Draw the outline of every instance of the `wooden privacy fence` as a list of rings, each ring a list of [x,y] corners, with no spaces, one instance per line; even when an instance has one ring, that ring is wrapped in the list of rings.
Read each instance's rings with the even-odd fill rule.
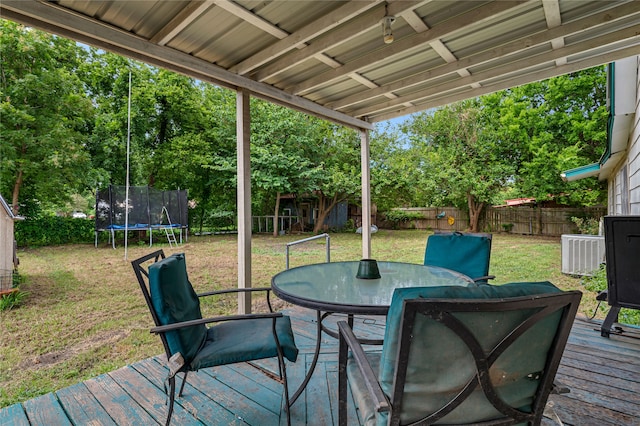
[[[406,208],[396,209],[410,213],[419,213],[424,217],[420,219],[412,219],[407,222],[398,223],[397,227],[401,229],[434,229],[456,231],[463,231],[469,228],[468,214],[454,207],[439,207],[435,208]],[[395,225],[391,222],[383,219],[376,224],[382,228],[393,228]]]
[[[516,234],[555,236],[578,233],[578,227],[571,221],[571,217],[587,217],[600,218],[606,214],[606,207],[572,208],[518,207],[488,207],[480,224],[480,231],[489,232],[501,232],[505,231]],[[459,231],[469,230],[469,221],[467,212],[453,207],[444,207],[442,208],[405,208],[400,210],[408,212],[416,212],[421,214],[423,218],[410,220],[397,226],[402,229],[425,229]],[[392,224],[383,220],[378,226],[387,228],[391,228]]]
[[[531,235],[543,235],[558,236],[564,234],[573,234],[578,233],[578,228],[571,220],[572,217],[587,217],[600,218],[606,214],[606,207],[576,208],[547,208],[543,207],[529,208],[512,208],[491,208],[486,211],[484,223],[491,229],[500,231],[504,230],[503,224],[509,227],[512,223],[511,233]]]

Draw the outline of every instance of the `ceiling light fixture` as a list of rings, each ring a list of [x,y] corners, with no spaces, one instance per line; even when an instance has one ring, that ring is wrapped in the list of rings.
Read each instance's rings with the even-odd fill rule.
[[[393,33],[391,27],[393,23],[394,23],[396,18],[393,16],[386,16],[381,20],[383,31],[383,40],[385,44],[389,44],[393,42],[394,38]]]

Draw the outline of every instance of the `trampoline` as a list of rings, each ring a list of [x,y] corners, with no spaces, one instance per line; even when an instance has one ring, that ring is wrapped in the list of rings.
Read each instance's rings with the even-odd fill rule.
[[[146,186],[130,186],[128,204],[126,200],[126,186],[109,185],[109,187],[96,192],[95,244],[97,248],[99,232],[109,232],[109,241],[115,250],[115,232],[127,230],[132,231],[149,231],[150,240],[149,245],[153,244],[153,230],[164,230],[170,243],[174,230],[179,231],[179,240],[182,244],[184,231],[185,241],[188,237],[188,221],[187,190],[176,190],[164,191]],[[127,204],[128,206],[128,225],[125,224]]]

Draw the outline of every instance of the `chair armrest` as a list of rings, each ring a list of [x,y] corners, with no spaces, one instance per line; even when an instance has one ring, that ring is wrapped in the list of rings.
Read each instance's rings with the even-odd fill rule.
[[[206,292],[197,294],[198,297],[203,297],[207,296],[224,294],[231,293],[246,292],[265,291],[269,291],[272,289],[269,287],[262,287],[258,288],[237,288],[221,290],[213,291]]]
[[[357,366],[362,374],[368,390],[375,402],[376,412],[385,412],[390,411],[390,404],[386,396],[381,388],[376,376],[367,359],[364,350],[352,330],[347,323],[343,321],[337,322],[340,338],[344,340],[351,351]]]
[[[150,333],[162,333],[188,327],[198,325],[219,322],[226,321],[271,318],[283,317],[283,313],[279,312],[277,313],[251,314],[222,316],[206,318],[170,324],[161,326],[157,326],[150,329]]]

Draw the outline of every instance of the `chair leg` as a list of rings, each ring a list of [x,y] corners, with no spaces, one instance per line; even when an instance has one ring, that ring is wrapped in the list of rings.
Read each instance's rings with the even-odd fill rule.
[[[340,333],[339,344],[338,369],[338,426],[347,426],[347,395],[348,387],[346,373],[346,366],[348,354],[348,350],[346,342],[342,336]]]
[[[185,385],[187,381],[187,379],[188,371],[185,371],[184,374],[183,381],[182,381],[180,389],[178,395],[180,397],[182,397],[183,393],[183,390]]]
[[[174,376],[170,378],[169,379],[169,383],[170,387],[169,392],[169,404],[167,416],[165,425],[168,426],[170,425],[171,416],[172,416],[175,397],[175,390],[176,386],[175,380],[175,376]]]
[[[282,353],[279,353],[278,356],[279,368],[280,372],[280,376],[283,382],[284,392],[285,408],[287,419],[287,425],[291,425],[291,416],[290,412],[291,406],[289,398],[288,384],[286,372],[286,367]]]
[[[291,417],[290,412],[291,404],[289,398],[288,383],[286,373],[286,367],[284,359],[284,354],[281,346],[279,341],[276,329],[276,318],[273,318],[272,323],[272,331],[276,346],[277,354],[280,376],[283,382],[284,390],[285,409],[287,417],[287,425],[290,426],[291,424]]]

